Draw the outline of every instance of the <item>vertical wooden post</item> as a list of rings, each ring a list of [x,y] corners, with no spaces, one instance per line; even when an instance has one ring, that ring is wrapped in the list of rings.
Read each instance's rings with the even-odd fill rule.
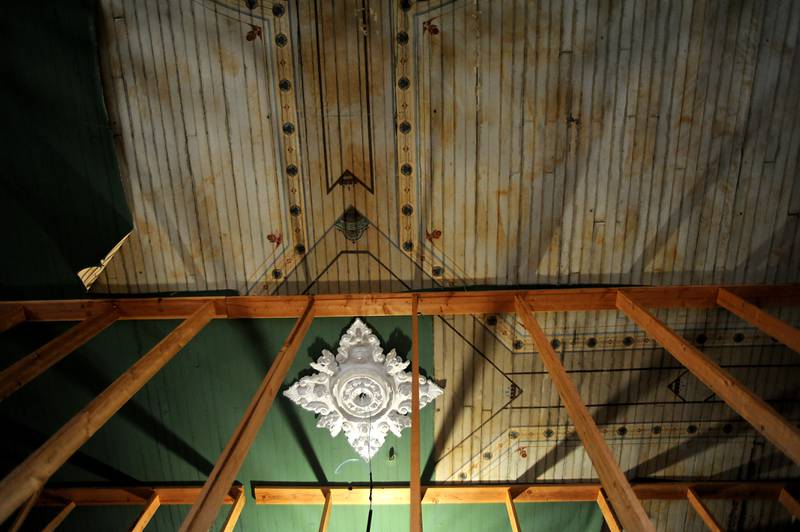
[[[232,489],[233,493],[234,501],[223,525],[222,532],[233,532],[236,524],[246,502],[246,496],[242,486],[237,485]]]
[[[332,504],[332,492],[327,488],[324,492],[325,499],[322,513],[320,521],[319,532],[327,532],[330,518],[331,514]]]
[[[215,315],[214,302],[206,302],[110,385],[27,459],[4,478],[0,483],[0,523],[8,518],[11,513],[33,494],[98,430],[203,328]]]
[[[610,532],[622,532],[622,528],[618,522],[616,517],[612,509],[609,505],[604,492],[601,488],[597,495],[597,502],[603,516],[604,520],[609,528]]]
[[[16,305],[10,308],[6,308],[0,312],[0,333],[4,332],[10,329],[26,320],[26,315],[24,307],[21,305]]]
[[[419,296],[414,294],[412,300],[412,390],[411,430],[410,471],[410,532],[421,532],[422,528],[420,458],[420,398],[419,383],[420,377],[419,354],[419,322],[418,318]]]
[[[621,291],[618,291],[616,300],[617,308],[626,314],[650,336],[726,403],[796,463],[800,464],[800,429],[789,422],[763,400],[751,391],[715,362],[678,335],[645,309]]]
[[[81,322],[27,356],[19,360],[7,368],[0,372],[0,400],[4,399],[38,376],[115,322],[118,318],[118,313],[114,308]]]
[[[180,531],[199,531],[206,532],[212,526],[228,492],[260,429],[277,393],[312,322],[315,312],[313,298],[309,298],[306,306],[277,355],[268,372],[252,399],[240,422],[217,461],[201,492],[181,526]]]
[[[505,503],[510,525],[512,532],[521,532],[521,529],[518,517],[511,493],[510,487],[505,494]]]
[[[514,299],[517,314],[532,337],[539,353],[540,357],[552,380],[599,477],[603,487],[607,492],[618,517],[626,529],[640,531],[651,531],[655,530],[644,509],[614,458],[607,444],[586,407],[581,400],[575,384],[571,381],[558,356],[534,317],[532,309],[526,300],[518,296]]]
[[[731,312],[768,335],[780,341],[795,351],[800,352],[800,331],[784,321],[777,318],[728,290],[719,288],[717,298],[717,304]]]
[[[59,512],[42,530],[42,532],[54,532],[57,528],[66,518],[72,511],[76,506],[76,502],[70,501],[67,505],[62,508]]]
[[[800,519],[800,502],[793,496],[784,488],[780,492],[778,500],[795,518]]]
[[[723,532],[724,530],[720,525],[701,500],[693,489],[689,488],[687,492],[687,498],[691,505],[707,526],[712,532]]]
[[[142,532],[155,514],[161,503],[159,495],[154,492],[148,500],[139,516],[131,528],[131,532]]]

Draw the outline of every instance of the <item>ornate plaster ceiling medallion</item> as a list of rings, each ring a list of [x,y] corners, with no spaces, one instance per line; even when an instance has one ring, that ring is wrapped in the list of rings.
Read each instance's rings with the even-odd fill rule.
[[[283,392],[285,396],[303,408],[319,415],[317,427],[328,429],[334,438],[343,430],[349,443],[366,462],[382,447],[389,430],[399,438],[403,429],[410,426],[411,394],[411,372],[404,370],[411,364],[397,356],[394,349],[385,355],[378,339],[360,319],[356,319],[340,340],[336,355],[327,350],[310,366],[319,373],[304,377]],[[441,395],[444,390],[424,377],[420,377],[420,409]]]

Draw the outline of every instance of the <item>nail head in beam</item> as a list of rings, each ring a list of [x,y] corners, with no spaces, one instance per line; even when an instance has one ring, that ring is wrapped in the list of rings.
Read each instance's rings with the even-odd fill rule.
[[[604,491],[600,488],[597,495],[597,502],[607,526],[611,532],[621,532],[622,529],[611,507],[606,499]]]
[[[510,525],[512,532],[521,532],[521,529],[516,509],[511,493],[510,487],[505,494],[505,504],[509,520]]]
[[[215,316],[212,303],[205,303],[119,377],[30,456],[0,482],[0,522],[8,518],[10,514],[38,489],[98,430],[199,332]]]
[[[418,317],[419,307],[419,296],[415,293],[412,299],[412,380],[411,384],[412,398],[411,421],[412,436],[410,454],[410,532],[421,532],[422,526],[420,460],[420,398],[419,381],[420,377],[419,354],[419,321]]]
[[[627,294],[621,291],[617,295],[617,307],[657,342],[696,377],[784,453],[796,463],[800,465],[800,430],[785,419],[774,409],[711,359],[673,331]]]
[[[332,508],[332,495],[331,490],[323,490],[324,496],[324,503],[321,517],[320,521],[319,532],[327,532]]]
[[[795,518],[800,519],[800,502],[791,494],[784,487],[780,492],[778,499],[779,501]]]
[[[724,530],[713,516],[694,490],[691,488],[687,490],[687,498],[694,509],[704,522],[709,530],[713,532],[723,532]]]
[[[67,331],[0,372],[0,400],[4,399],[43,373],[48,369],[111,325],[118,319],[119,315],[116,309],[111,308],[106,311],[82,321]]]
[[[243,417],[217,461],[199,496],[181,526],[180,531],[199,531],[206,532],[213,524],[226,495],[249,451],[283,381],[308,330],[315,315],[314,298],[308,298],[306,307],[302,315],[298,318],[258,389],[254,395]]]
[[[130,529],[131,532],[142,532],[155,514],[161,504],[160,498],[158,494],[154,492],[146,502],[143,509]]]
[[[582,442],[621,522],[627,530],[655,530],[640,501],[637,497],[613,456],[607,444],[579,395],[577,388],[568,375],[557,354],[539,325],[528,302],[518,296],[516,300],[516,312],[535,343],[541,360],[554,384]]]
[[[766,334],[778,340],[796,352],[800,352],[800,330],[765,311],[725,288],[719,288],[717,299],[718,305],[731,312]]]
[[[242,486],[235,486],[232,490],[234,497],[234,502],[223,525],[222,530],[224,532],[231,532],[233,531],[245,504],[246,498],[244,490]]]
[[[0,310],[0,333],[4,332],[25,321],[26,321],[26,313],[24,307],[18,304],[16,304]]]
[[[59,512],[42,530],[42,532],[52,532],[56,530],[59,525],[63,522],[76,506],[75,502],[71,501],[59,511]]]

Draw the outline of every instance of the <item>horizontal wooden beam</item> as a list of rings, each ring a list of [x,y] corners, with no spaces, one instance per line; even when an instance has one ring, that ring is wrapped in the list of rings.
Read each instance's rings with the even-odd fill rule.
[[[439,485],[435,484],[423,485],[423,504],[505,504],[507,493],[511,492],[517,494],[513,497],[514,503],[553,502],[596,502],[601,485],[597,483],[569,483],[565,484],[539,484]],[[780,482],[648,482],[644,483],[632,483],[634,492],[640,500],[686,500],[690,488],[705,499],[758,499],[777,500],[786,483]],[[337,505],[368,505],[369,489],[367,485],[347,486],[349,485],[304,485],[255,485],[254,490],[255,504],[288,505],[323,505],[325,500],[324,490],[329,490]],[[408,505],[410,500],[410,489],[408,485],[393,485],[379,484],[374,486],[373,501],[374,505]]]
[[[37,506],[63,506],[66,501],[72,501],[78,506],[144,506],[154,494],[158,496],[160,505],[192,505],[202,490],[202,485],[186,486],[173,486],[97,487],[78,486],[70,487],[46,487],[36,503]],[[231,505],[234,501],[235,490],[238,486],[234,486],[224,500],[225,505]]]
[[[208,304],[201,304],[190,317],[185,320],[111,384],[25,460],[0,481],[0,523],[4,520],[29,497],[45,484],[51,476],[166,364],[213,318],[213,308]]]
[[[800,352],[800,330],[766,312],[757,306],[749,302],[730,290],[722,288],[718,291],[717,303],[721,306],[766,334],[776,339],[795,351]]]
[[[1,305],[0,310],[0,333],[4,332],[25,321],[27,318],[24,305],[21,303],[9,303]]]
[[[82,321],[67,331],[25,357],[0,372],[0,400],[4,399],[41,374],[115,322],[120,314],[114,309],[109,307],[107,310]]]
[[[121,319],[182,319],[188,317],[198,305],[208,301],[213,303],[216,318],[279,318],[300,317],[308,301],[308,296],[219,296],[215,297],[187,297],[29,301],[0,303],[0,314],[23,307],[26,319],[30,321],[80,321],[104,311],[110,304],[119,309]],[[458,292],[419,292],[419,313],[426,315],[484,314],[514,312],[514,300],[517,295],[524,297],[535,311],[582,311],[615,309],[616,294],[620,288],[571,288],[565,289],[513,290]],[[708,309],[717,307],[717,294],[720,288],[730,289],[754,304],[765,306],[800,306],[800,284],[785,285],[724,285],[622,287],[644,306],[650,308],[691,308]],[[413,293],[377,293],[315,296],[316,317],[336,317],[398,315],[411,315]]]
[[[784,418],[772,407],[709,357],[668,327],[644,308],[630,293],[619,291],[617,299],[617,307],[623,312],[705,385],[798,465],[800,462],[800,429]]]

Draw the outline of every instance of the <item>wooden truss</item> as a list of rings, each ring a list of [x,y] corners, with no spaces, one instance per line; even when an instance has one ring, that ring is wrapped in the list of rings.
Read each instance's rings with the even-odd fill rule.
[[[412,315],[412,373],[419,374],[418,315],[517,313],[528,330],[600,478],[600,484],[548,486],[421,486],[419,470],[419,380],[412,379],[411,481],[409,487],[378,488],[377,504],[409,504],[411,531],[422,530],[421,503],[495,502],[507,505],[512,530],[520,530],[514,503],[550,500],[596,500],[611,530],[654,530],[640,500],[650,498],[686,498],[710,527],[718,526],[701,499],[733,496],[743,498],[762,497],[778,499],[797,516],[799,503],[782,485],[758,483],[732,485],[720,484],[629,484],[619,467],[535,317],[535,312],[620,310],[791,459],[800,465],[800,430],[703,353],[692,346],[648,311],[653,308],[725,308],[795,350],[800,349],[800,331],[761,309],[766,306],[794,306],[800,304],[800,285],[641,287],[303,296],[192,297],[11,302],[0,304],[0,332],[26,321],[79,321],[75,327],[0,373],[0,400],[13,393],[118,319],[181,319],[185,320],[0,482],[0,523],[21,507],[15,522],[21,523],[32,506],[56,495],[44,486],[49,478],[107,421],[212,319],[297,317],[297,321],[204,485],[180,500],[193,506],[180,529],[188,531],[208,531],[223,504],[234,504],[228,522],[235,523],[245,499],[242,488],[232,496],[231,487],[314,317],[398,315]],[[305,495],[324,507],[320,531],[326,528],[332,504],[363,504],[363,491],[318,485],[307,492],[293,486],[288,494],[277,488],[255,488],[257,504],[299,504]],[[178,492],[156,487],[147,492],[127,492],[144,508],[138,522],[142,528],[161,504],[170,504]],[[57,495],[63,509],[54,527],[76,506],[86,503],[74,492]]]

